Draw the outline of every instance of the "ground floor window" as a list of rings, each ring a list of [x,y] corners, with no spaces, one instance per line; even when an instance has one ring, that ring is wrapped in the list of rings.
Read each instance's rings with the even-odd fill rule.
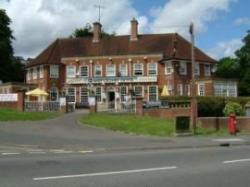
[[[143,95],[143,87],[141,86],[135,86],[134,89],[134,93],[136,97],[142,97]]]
[[[54,87],[53,86],[50,90],[49,96],[50,94],[50,100],[53,101],[57,101],[58,99],[58,89]]]
[[[75,88],[74,87],[70,87],[67,89],[67,93],[68,99],[67,97],[68,101],[69,102],[75,102],[76,101],[75,98]]]
[[[102,98],[101,95],[102,91],[101,93],[102,90],[101,87],[96,87],[95,91],[96,99],[97,102],[101,102]]]
[[[149,90],[148,95],[149,93],[149,100],[150,102],[154,102],[157,101],[157,94],[158,96],[157,86],[149,86]]]
[[[127,91],[127,87],[125,86],[121,86],[120,89],[120,94],[121,100],[122,102],[126,101]]]
[[[205,84],[204,83],[200,83],[198,86],[198,95],[201,96],[205,96]]]
[[[214,85],[214,95],[217,96],[224,96],[237,97],[237,84],[233,82],[215,82]]]
[[[88,101],[88,88],[86,87],[81,87],[81,92],[79,93],[81,93],[80,97],[81,103],[87,103]]]
[[[177,95],[182,96],[183,94],[183,84],[178,84],[177,87]]]

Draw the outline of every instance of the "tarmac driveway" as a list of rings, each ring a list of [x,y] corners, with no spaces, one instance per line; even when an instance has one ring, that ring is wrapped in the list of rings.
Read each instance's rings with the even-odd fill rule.
[[[157,148],[165,147],[167,143],[171,143],[172,139],[154,137],[130,135],[119,132],[115,132],[108,130],[103,129],[79,124],[78,120],[82,115],[86,115],[87,111],[76,111],[76,112],[63,115],[59,117],[52,119],[43,121],[27,122],[0,122],[0,147],[3,146],[7,147],[9,146],[30,148],[51,149],[81,149],[104,150],[109,150],[113,149],[117,150],[121,149],[125,149],[152,148],[152,147]]]

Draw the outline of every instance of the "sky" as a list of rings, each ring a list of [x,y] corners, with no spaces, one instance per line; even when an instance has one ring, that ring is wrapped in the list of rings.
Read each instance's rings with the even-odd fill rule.
[[[5,9],[12,21],[11,26],[15,38],[13,45],[16,56],[22,56],[26,58],[34,58],[40,53],[52,42],[58,38],[66,38],[70,36],[76,28],[84,27],[88,23],[92,23],[98,20],[98,9],[94,6],[100,4],[104,7],[101,10],[101,22],[105,31],[110,33],[114,32],[118,35],[125,35],[130,33],[130,20],[135,17],[139,23],[139,32],[140,34],[177,32],[189,40],[188,26],[193,22],[195,26],[195,40],[196,46],[214,58],[219,59],[226,56],[234,56],[234,52],[243,45],[242,40],[245,35],[247,30],[250,30],[250,0],[90,0],[0,0],[0,9]]]

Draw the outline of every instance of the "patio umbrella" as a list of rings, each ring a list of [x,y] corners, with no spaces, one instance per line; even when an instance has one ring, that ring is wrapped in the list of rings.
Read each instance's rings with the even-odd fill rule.
[[[169,92],[166,85],[165,84],[161,93],[161,96],[169,96]]]
[[[49,94],[43,90],[42,90],[38,88],[35,89],[27,92],[26,91],[25,95],[30,96],[48,96]]]

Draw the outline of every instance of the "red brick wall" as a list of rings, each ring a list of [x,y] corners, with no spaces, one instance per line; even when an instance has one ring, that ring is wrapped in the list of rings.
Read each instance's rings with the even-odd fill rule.
[[[24,111],[24,94],[23,92],[19,92],[18,95],[18,101],[16,102],[0,102],[0,108],[5,108],[14,109],[20,111]]]
[[[227,128],[228,117],[217,117],[219,118],[213,117],[202,117],[198,118],[198,125],[203,128],[220,129]],[[248,117],[237,117],[237,128],[242,131],[245,131],[250,132],[250,118]]]

